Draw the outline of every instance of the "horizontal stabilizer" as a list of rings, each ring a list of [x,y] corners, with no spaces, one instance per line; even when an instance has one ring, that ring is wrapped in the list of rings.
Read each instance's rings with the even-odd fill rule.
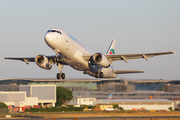
[[[114,73],[117,74],[122,74],[135,73],[144,73],[144,71],[140,70],[114,70]]]

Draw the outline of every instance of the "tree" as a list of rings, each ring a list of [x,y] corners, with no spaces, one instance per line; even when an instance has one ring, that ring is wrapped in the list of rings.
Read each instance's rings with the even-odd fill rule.
[[[113,108],[116,109],[114,108],[119,108],[118,104],[113,104]]]
[[[171,111],[172,111],[172,107],[167,108]]]
[[[121,107],[119,107],[120,110],[125,110]]]
[[[68,100],[72,100],[73,97],[72,92],[72,91],[67,89],[67,88],[62,87],[58,86],[60,87],[56,87],[56,106],[60,106],[65,102]]]
[[[8,108],[8,107],[4,102],[0,102],[0,108]]]

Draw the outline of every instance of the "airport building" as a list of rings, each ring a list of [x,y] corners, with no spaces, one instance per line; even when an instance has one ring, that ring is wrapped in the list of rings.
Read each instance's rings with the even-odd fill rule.
[[[67,79],[63,80],[51,79],[35,79],[37,78],[29,79],[18,79],[14,78],[12,79],[1,79],[0,82],[0,91],[7,91],[14,90],[18,91],[18,85],[35,85],[52,84],[56,84],[56,86],[60,86],[65,87],[72,90],[73,91],[95,91],[114,92],[124,92],[143,91],[163,91],[170,92],[174,91],[174,89],[178,88],[178,85],[180,85],[180,80],[133,80],[113,79]],[[173,87],[170,88],[172,89],[169,89],[164,85],[176,85]]]
[[[7,105],[11,107],[9,107],[10,109],[11,110],[15,112],[20,111],[18,112],[24,111],[25,107],[28,107],[26,106],[30,107],[37,106],[38,104],[38,97],[26,97],[26,92],[24,91],[19,92],[18,90],[18,92],[8,91],[2,91],[4,92],[0,92],[0,102],[4,102]]]
[[[42,105],[43,108],[44,106],[51,107],[55,107],[56,99],[56,85],[20,85],[19,87],[19,91],[25,91],[26,93],[26,97],[37,97],[38,99],[38,103]]]
[[[179,92],[180,90],[180,80],[132,80],[112,79],[67,79],[63,80],[51,79],[34,79],[36,78],[30,79],[18,79],[15,78],[11,79],[0,79],[0,91],[18,91],[19,89],[18,85],[43,85],[56,84],[56,86],[60,86],[65,87],[73,91],[94,91],[113,92],[125,92],[144,91],[156,91],[175,92]]]
[[[20,112],[25,110],[25,108],[38,107],[42,106],[43,107],[55,107],[56,99],[56,85],[20,85],[18,89],[20,90],[18,91],[0,91],[0,102],[3,102],[8,105],[10,110],[12,110],[12,112],[16,112],[18,111]]]
[[[94,105],[97,105],[95,106],[100,107],[101,110],[103,110],[107,108],[107,104],[108,105],[118,104],[118,106],[123,108],[125,110],[139,111],[142,110],[159,110],[157,111],[164,110],[169,111],[170,106],[174,111],[174,102],[166,99],[121,99],[117,100],[113,99],[109,100],[111,99],[101,99],[96,101],[95,100]]]
[[[175,101],[175,106],[178,106],[180,103],[180,80],[133,80],[113,79],[67,79],[63,80],[51,79],[38,79],[32,78],[34,79],[1,79],[0,82],[0,91],[18,91],[23,88],[19,86],[26,85],[37,85],[41,86],[46,85],[52,85],[65,87],[73,91],[73,95],[75,99],[80,98],[88,98],[105,99],[110,95],[108,94],[112,94],[112,99],[150,99],[148,98],[155,99],[167,99]],[[39,102],[44,103],[43,101],[39,101]]]
[[[78,96],[85,97],[95,97],[104,98],[108,96],[108,95],[112,93],[113,94],[113,98],[124,98],[125,96],[129,98],[140,98],[143,96],[142,98],[148,97],[152,95],[153,95],[154,98],[162,99],[166,98],[173,99],[180,99],[180,95],[177,93],[180,92],[180,80],[132,80],[112,79],[67,79],[63,80],[51,79],[37,79],[33,78],[35,79],[1,79],[0,82],[0,91],[19,91],[19,86],[22,85],[53,85],[65,87],[73,91],[74,98],[75,97],[80,97]]]
[[[38,99],[37,97],[33,97],[29,98],[31,97],[26,97],[26,93],[25,91],[19,92],[20,91],[16,92],[11,91],[13,92],[5,91],[7,92],[2,91],[4,92],[0,92],[0,101],[3,102],[4,102],[8,105],[12,105],[16,107],[21,106],[19,107],[29,106],[38,105]]]
[[[96,101],[96,98],[86,98],[88,97],[84,98],[78,97],[80,98],[74,98],[67,104],[72,105],[79,105],[77,106],[84,105],[93,106],[94,101]]]

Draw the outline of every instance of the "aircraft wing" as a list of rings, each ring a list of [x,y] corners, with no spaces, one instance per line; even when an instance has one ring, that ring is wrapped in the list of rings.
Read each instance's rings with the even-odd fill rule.
[[[35,57],[6,57],[3,59],[8,60],[6,59],[13,60],[19,60],[25,62],[27,64],[29,64],[29,62],[35,62]],[[56,55],[51,55],[53,56],[44,56],[47,57],[49,61],[53,64],[57,63],[56,62]],[[60,58],[59,62],[60,60],[60,64],[62,64],[62,58],[61,60],[60,54],[58,57],[59,60]],[[64,62],[63,64],[66,65]]]
[[[35,57],[23,57],[25,58],[21,57],[6,57],[3,59],[8,60],[6,59],[13,60],[20,60],[26,63],[27,64],[30,62],[35,62]]]
[[[114,62],[112,61],[125,60],[123,61],[127,62],[127,60],[133,59],[137,59],[144,58],[145,60],[149,60],[147,59],[152,57],[161,55],[174,54],[175,52],[170,51],[168,52],[163,52],[153,53],[149,53],[135,54],[105,54],[105,56],[110,60],[108,61]]]
[[[140,70],[114,70],[113,72],[116,74],[121,74],[134,73],[144,73],[144,71]]]

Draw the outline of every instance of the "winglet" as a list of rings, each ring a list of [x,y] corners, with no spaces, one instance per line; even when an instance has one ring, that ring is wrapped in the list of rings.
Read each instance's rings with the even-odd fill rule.
[[[174,51],[173,54],[176,55],[176,51]]]

